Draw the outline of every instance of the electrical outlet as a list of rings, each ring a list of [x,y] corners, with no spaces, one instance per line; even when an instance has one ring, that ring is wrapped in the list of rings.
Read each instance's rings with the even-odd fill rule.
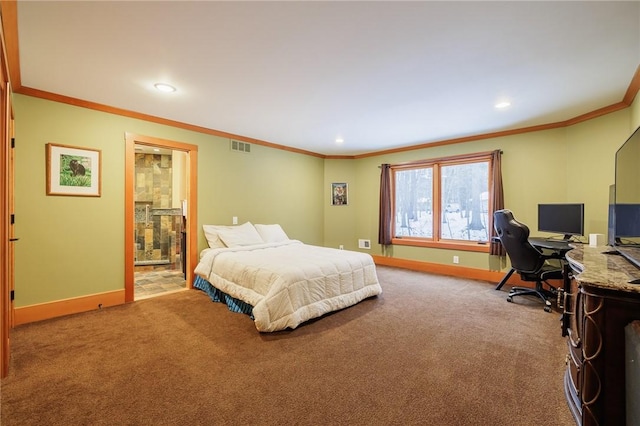
[[[453,256],[453,262],[454,264],[458,264],[459,262],[459,256]]]
[[[339,249],[342,250],[344,250],[344,246],[341,244],[340,246],[339,244]]]
[[[233,225],[237,225],[238,223],[238,217],[234,216],[232,218],[232,223]]]

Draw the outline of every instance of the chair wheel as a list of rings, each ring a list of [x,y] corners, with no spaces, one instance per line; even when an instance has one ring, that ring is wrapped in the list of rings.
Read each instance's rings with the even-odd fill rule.
[[[550,313],[551,311],[551,307],[549,306],[545,306],[544,309],[544,311]]]
[[[513,300],[511,296],[509,296],[505,299],[509,302],[513,302]]]

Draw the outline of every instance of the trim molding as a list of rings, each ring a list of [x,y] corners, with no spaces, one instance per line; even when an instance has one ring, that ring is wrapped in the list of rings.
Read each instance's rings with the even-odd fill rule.
[[[322,158],[326,158],[324,155],[302,149],[281,145],[274,143],[231,133],[177,121],[147,114],[115,107],[49,92],[24,86],[19,87],[21,88],[13,89],[15,93],[79,107],[132,118],[200,133],[210,135],[247,142],[254,144],[306,155]]]
[[[2,21],[4,45],[5,48],[3,53],[6,54],[6,63],[8,67],[10,81],[13,89],[21,87],[21,75],[19,57],[18,34],[17,0],[0,0],[0,9]]]
[[[628,88],[623,101],[562,121],[508,130],[485,133],[462,137],[430,142],[354,155],[326,155],[231,133],[128,110],[123,109],[23,86],[14,88],[13,92],[24,95],[79,107],[146,121],[205,134],[252,143],[258,145],[325,159],[359,159],[435,147],[476,141],[547,130],[567,127],[602,116],[624,109],[629,107],[635,96],[640,89],[640,65]]]
[[[15,326],[100,309],[125,304],[125,289],[118,290],[39,304],[15,308]],[[404,259],[400,259],[376,255],[372,255],[376,265],[395,267],[411,270],[470,279],[486,281],[497,284],[503,277],[505,273],[465,267],[454,266]],[[532,287],[532,283],[523,281],[514,274],[509,280],[507,284],[528,287]]]
[[[621,110],[630,106],[623,102],[610,105],[564,121],[544,124],[514,129],[474,135],[463,137],[439,141],[429,142],[417,145],[372,152],[353,156],[352,158],[356,159],[415,150],[455,144],[508,136],[520,134],[567,127]],[[636,90],[637,83],[633,80],[629,88]],[[330,155],[325,158],[333,158]],[[632,93],[627,97],[631,98]]]
[[[15,326],[44,320],[109,307],[125,304],[125,289],[118,290],[73,298],[15,308],[14,311],[14,324]]]
[[[485,270],[481,269],[447,265],[406,259],[401,259],[388,257],[377,255],[372,255],[376,265],[396,267],[405,269],[463,278],[486,281],[497,284],[502,280],[506,272]],[[510,285],[514,285],[533,288],[533,283],[523,281],[514,273],[507,282]]]
[[[564,121],[533,126],[510,130],[480,134],[471,136],[409,146],[401,148],[371,152],[359,155],[325,155],[230,133],[166,119],[145,114],[73,98],[32,88],[22,86],[19,54],[17,4],[16,0],[0,0],[1,17],[6,43],[10,80],[13,88],[13,92],[81,107],[148,121],[211,135],[238,140],[255,144],[326,159],[356,159],[387,154],[479,140],[570,126],[588,120],[620,110],[630,106],[640,89],[640,65],[638,66],[623,98],[620,102],[593,111]]]

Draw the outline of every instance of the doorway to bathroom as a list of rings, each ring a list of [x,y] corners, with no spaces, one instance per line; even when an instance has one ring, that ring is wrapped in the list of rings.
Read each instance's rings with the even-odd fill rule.
[[[135,144],[134,211],[134,301],[159,295],[186,289],[185,241],[186,237],[185,225],[186,185],[185,167],[186,163],[186,152],[154,146]]]
[[[126,141],[125,206],[126,210],[125,267],[125,301],[130,302],[186,289],[191,287],[193,258],[195,238],[195,206],[195,165],[197,146],[136,135],[126,134]]]

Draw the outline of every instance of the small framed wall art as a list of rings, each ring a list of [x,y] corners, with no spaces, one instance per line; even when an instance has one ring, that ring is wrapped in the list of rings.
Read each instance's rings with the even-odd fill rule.
[[[101,197],[101,151],[99,150],[48,143],[46,147],[46,195],[88,196]]]
[[[332,197],[331,204],[335,206],[338,205],[348,205],[348,183],[331,183],[331,191]]]

